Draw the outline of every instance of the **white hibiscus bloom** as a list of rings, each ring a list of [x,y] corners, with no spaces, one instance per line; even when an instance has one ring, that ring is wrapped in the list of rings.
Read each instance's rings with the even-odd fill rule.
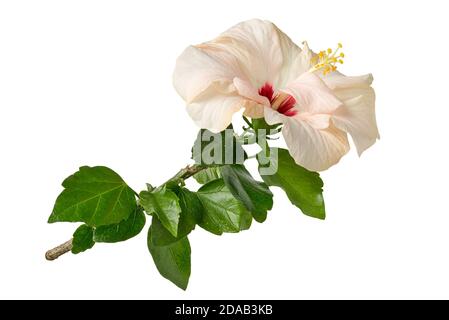
[[[177,91],[186,102],[188,113],[199,127],[215,132],[219,132],[227,128],[231,122],[233,114],[245,107],[244,115],[253,118],[264,118],[268,124],[283,124],[282,132],[290,153],[298,164],[312,171],[322,171],[337,163],[349,150],[347,132],[351,135],[359,154],[374,144],[379,136],[375,116],[375,95],[371,85],[373,79],[371,75],[348,77],[336,71],[336,65],[345,56],[337,50],[322,51],[316,56],[308,47],[306,42],[301,49],[270,21],[250,20],[236,25],[213,40],[196,46],[189,46],[178,58],[173,77],[174,85]]]

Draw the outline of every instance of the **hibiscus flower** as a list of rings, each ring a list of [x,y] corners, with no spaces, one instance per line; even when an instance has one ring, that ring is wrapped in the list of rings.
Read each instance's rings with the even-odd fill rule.
[[[271,22],[258,20],[250,20],[234,26],[215,39],[202,44],[187,47],[177,61],[173,78],[175,89],[186,102],[188,113],[198,126],[216,133],[226,129],[232,121],[233,114],[244,108],[244,115],[253,119],[264,118],[269,125],[282,124],[282,133],[290,153],[296,163],[312,171],[322,171],[337,163],[349,150],[347,132],[351,135],[359,155],[376,142],[379,136],[375,116],[375,95],[371,85],[373,78],[371,74],[353,77],[345,76],[336,70],[337,64],[342,62],[343,54],[339,52],[341,45],[335,51],[330,49],[316,54],[311,51],[305,42],[301,48]]]

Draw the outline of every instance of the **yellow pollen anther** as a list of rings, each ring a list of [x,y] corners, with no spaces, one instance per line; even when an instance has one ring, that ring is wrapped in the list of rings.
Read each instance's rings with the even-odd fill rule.
[[[328,48],[326,51],[321,51],[316,55],[311,58],[311,64],[314,66],[308,72],[314,72],[320,70],[324,73],[322,74],[325,75],[337,70],[337,64],[344,64],[343,58],[345,57],[344,53],[338,51],[342,48],[342,43],[338,43],[337,49],[333,50]]]

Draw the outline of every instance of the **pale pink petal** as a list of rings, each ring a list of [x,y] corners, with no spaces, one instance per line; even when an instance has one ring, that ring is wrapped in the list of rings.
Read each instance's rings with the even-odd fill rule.
[[[240,74],[238,62],[230,55],[223,51],[202,49],[191,46],[186,49],[177,60],[173,76],[173,83],[175,88],[181,97],[188,103],[214,83],[227,84],[231,84],[234,78]]]
[[[304,65],[301,55],[301,49],[284,33],[275,25],[268,21],[255,19],[240,23],[226,31],[214,40],[204,44],[207,46],[218,48],[225,50],[231,54],[239,61],[248,81],[255,87],[259,88],[268,82],[278,88],[283,86],[290,81],[294,79],[307,70],[308,66]]]
[[[307,72],[313,67],[312,63],[312,59],[316,54],[312,51],[310,49],[307,42],[305,40],[303,43],[303,47],[300,56],[300,65],[301,63],[303,69],[302,70],[301,74],[305,72]]]
[[[335,90],[343,88],[352,88],[356,87],[363,88],[369,87],[373,82],[373,78],[372,74],[368,74],[360,76],[346,76],[339,72],[335,71],[328,74],[324,76],[320,72],[320,75],[323,80],[330,89]]]
[[[318,129],[325,129],[329,127],[330,123],[331,115],[327,114],[314,114],[302,113],[298,113],[297,115],[301,120],[305,121],[313,127],[313,128]]]
[[[304,42],[304,47],[302,50],[285,34],[281,30],[276,27],[279,39],[279,43],[282,51],[283,61],[279,76],[277,80],[274,84],[277,88],[282,88],[297,78],[302,74],[308,71],[311,67],[310,62],[312,54],[308,47],[306,42]]]
[[[238,93],[242,96],[260,104],[263,105],[269,106],[270,102],[266,97],[259,95],[258,88],[254,87],[250,82],[236,77],[236,78],[233,79],[233,83]]]
[[[243,107],[245,108],[243,115],[250,118],[255,119],[263,118],[264,116],[264,106],[256,102],[249,100],[245,100]]]
[[[331,124],[325,129],[317,129],[313,124],[313,122],[307,121],[299,116],[287,117],[267,107],[265,110],[265,118],[268,124],[282,123],[284,125],[282,131],[285,140],[288,147],[289,152],[294,159],[296,163],[311,171],[323,171],[336,164],[349,150],[349,145],[346,133]]]
[[[293,96],[296,100],[299,112],[304,112],[314,114],[329,114],[335,111],[342,103],[318,76],[312,73],[306,72],[292,82],[288,84],[284,91]]]
[[[336,97],[343,102],[347,100],[349,100],[359,96],[367,95],[371,95],[371,90],[373,89],[369,86],[365,87],[358,87],[354,86],[354,87],[341,88],[335,89],[333,91]]]
[[[280,50],[279,39],[275,26],[269,22],[255,19],[240,23],[226,31],[214,40],[204,44],[208,47],[212,47],[227,51],[239,61],[240,65],[246,76],[240,78],[250,81],[253,86],[258,88],[266,82],[274,83],[277,79],[282,65],[282,51]]]
[[[187,106],[188,113],[197,125],[202,128],[205,128],[215,133],[220,132],[228,127],[232,121],[233,115],[245,106],[245,100],[240,96],[231,91],[222,88],[218,85],[211,85],[191,102]]]
[[[264,106],[270,106],[270,101],[266,97],[259,95],[258,89],[252,86],[252,84],[248,81],[243,80],[239,78],[234,78],[233,83],[239,95],[246,98],[244,115],[251,118],[263,118],[263,112]]]
[[[379,137],[379,134],[376,122],[375,109],[375,94],[371,86],[373,79],[372,74],[350,77],[337,72],[332,73],[323,77],[323,81],[331,88],[335,94],[344,104],[337,109],[333,116],[333,121],[337,127],[349,133],[355,143],[359,156],[368,148],[374,144]]]
[[[344,105],[337,109],[333,116],[333,121],[337,127],[348,132],[351,136],[357,149],[359,156],[367,149],[374,144],[379,137],[379,134],[376,122],[375,109],[375,96],[373,88],[367,88],[365,89],[361,89],[353,90],[354,98],[344,100]],[[351,95],[346,89],[345,94],[349,96]]]

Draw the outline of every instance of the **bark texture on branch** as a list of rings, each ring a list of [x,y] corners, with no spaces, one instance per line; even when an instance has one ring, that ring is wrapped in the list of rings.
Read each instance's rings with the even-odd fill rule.
[[[45,257],[47,260],[52,261],[56,259],[62,255],[70,251],[72,251],[71,250],[73,246],[73,239],[70,239],[70,240],[46,252]]]

